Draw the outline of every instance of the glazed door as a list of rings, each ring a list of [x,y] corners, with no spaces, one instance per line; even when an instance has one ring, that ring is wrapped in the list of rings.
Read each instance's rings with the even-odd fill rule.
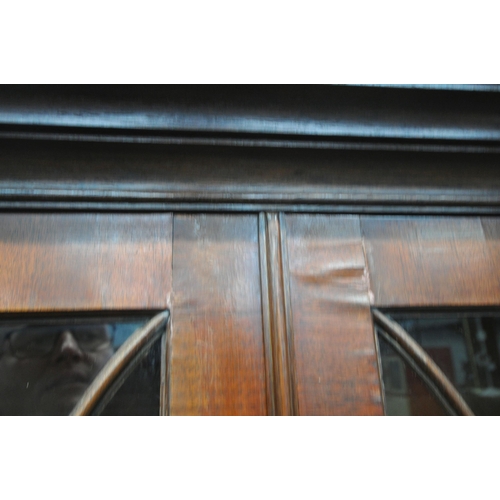
[[[65,368],[55,384],[75,395],[76,389],[64,388],[65,382],[83,385],[71,362],[81,362],[77,350],[104,353],[110,345],[91,340],[84,326],[105,324],[115,332],[112,347],[116,350],[131,343],[127,338],[163,312],[168,319],[162,335],[129,374],[134,383],[125,384],[98,412],[107,414],[220,415],[382,415],[387,409],[387,383],[381,385],[379,346],[374,330],[373,308],[392,314],[408,310],[414,315],[426,310],[475,308],[490,314],[500,303],[500,225],[495,218],[346,216],[272,213],[240,214],[9,213],[0,216],[1,341],[0,378],[4,413],[44,413],[34,402],[42,372],[29,371],[30,363],[50,360],[54,349],[65,349]],[[479,361],[475,369],[480,385],[486,375]],[[473,360],[482,347],[473,335]],[[454,362],[438,349],[445,365]],[[495,334],[487,332],[489,350]]]
[[[0,313],[0,414],[68,414],[100,371],[130,335],[157,314],[170,308],[172,281],[172,216],[168,214],[55,213],[9,213],[0,215]],[[164,383],[161,379],[161,346],[157,343],[116,398],[108,413],[141,414],[158,414],[162,412]]]
[[[362,217],[361,222],[365,245],[381,359],[386,412],[392,415],[417,415],[458,414],[499,415],[500,408],[500,220],[490,217],[428,217],[422,218],[384,217]]]
[[[290,329],[293,336],[293,353],[299,414],[426,414],[499,414],[500,406],[500,223],[496,217],[404,217],[293,215],[282,216],[282,233],[286,233],[287,272],[290,291]],[[390,315],[392,326],[378,318]]]
[[[2,214],[0,221],[0,281],[3,292],[0,299],[1,318],[0,387],[3,414],[35,414],[70,413],[77,394],[84,398],[86,404],[79,404],[75,413],[205,415],[266,415],[269,407],[263,328],[258,225],[258,215],[239,215],[101,214],[56,213],[52,214]],[[145,332],[163,314],[167,320],[163,336],[146,352],[141,346],[154,331]],[[114,388],[120,366],[133,381]],[[133,350],[144,358],[131,371]],[[109,389],[115,395],[110,402]]]

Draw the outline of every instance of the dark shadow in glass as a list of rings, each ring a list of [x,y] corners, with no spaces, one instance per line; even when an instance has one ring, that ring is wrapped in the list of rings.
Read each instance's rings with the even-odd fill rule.
[[[476,415],[500,415],[500,314],[496,311],[471,311],[467,310],[445,311],[414,310],[385,312],[388,316],[402,326],[435,362],[455,387]]]
[[[125,380],[123,384],[105,406],[102,410],[98,409],[92,413],[94,415],[99,414],[103,416],[116,416],[120,415],[137,416],[158,416],[160,411],[161,367],[162,338],[158,338],[154,343],[143,358],[137,365]]]
[[[4,321],[0,325],[0,415],[68,415],[87,388],[120,346],[130,335],[149,320],[150,316],[91,316],[87,314],[75,317],[64,314],[59,317],[32,315]]]
[[[385,411],[387,416],[426,415],[442,416],[451,414],[450,410],[430,389],[421,376],[384,338],[377,329],[381,364],[381,371],[385,402]]]

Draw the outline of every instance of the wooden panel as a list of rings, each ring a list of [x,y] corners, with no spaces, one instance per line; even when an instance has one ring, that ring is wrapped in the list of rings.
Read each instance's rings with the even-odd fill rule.
[[[268,412],[272,415],[298,415],[297,400],[295,392],[295,383],[292,333],[290,316],[291,310],[289,295],[289,280],[287,271],[288,267],[284,234],[282,230],[284,226],[281,222],[282,218],[276,213],[259,214],[259,233],[261,276],[261,286],[263,302],[263,317],[264,337],[266,353],[266,364],[268,395]]]
[[[171,284],[171,215],[79,214],[13,214],[0,214],[0,311],[5,312],[35,311],[164,308],[168,307]]]
[[[495,271],[493,275],[488,278],[492,279],[496,278],[500,285],[500,218],[482,217],[481,222],[487,247],[492,259]]]
[[[476,306],[500,304],[500,219],[486,218],[484,228],[480,218],[454,218],[444,217],[426,218],[380,217],[362,217],[362,224],[370,276],[373,304],[380,306],[445,306],[472,305]]]
[[[299,411],[301,415],[379,415],[383,413],[373,329],[368,296],[368,282],[358,217],[287,215],[286,220],[294,340]]]
[[[266,392],[259,267],[258,216],[180,215],[174,217],[174,231],[173,258],[174,264],[173,285],[172,332],[169,354],[169,395],[170,415],[253,415],[266,414]]]

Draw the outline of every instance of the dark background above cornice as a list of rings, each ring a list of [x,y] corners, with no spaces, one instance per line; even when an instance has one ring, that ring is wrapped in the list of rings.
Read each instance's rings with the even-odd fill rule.
[[[28,132],[87,133],[96,131],[100,136],[122,134],[176,134],[205,137],[286,137],[292,140],[332,140],[357,138],[361,140],[487,143],[500,142],[500,85],[423,87],[321,85],[313,86],[96,86],[29,85],[13,86],[0,86],[0,132]]]

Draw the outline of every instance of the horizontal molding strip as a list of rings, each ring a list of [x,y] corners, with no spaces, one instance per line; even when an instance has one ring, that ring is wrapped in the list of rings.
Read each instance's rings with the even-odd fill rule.
[[[487,205],[483,206],[467,205],[448,206],[444,205],[408,205],[324,204],[320,205],[316,204],[260,203],[205,203],[183,202],[159,203],[142,202],[138,203],[85,201],[71,201],[59,202],[50,200],[42,201],[5,201],[0,198],[0,211],[64,211],[71,212],[75,211],[118,212],[234,212],[254,213],[264,211],[275,212],[341,214],[404,215],[500,215],[500,205]]]
[[[399,187],[393,189],[353,187],[343,189],[333,186],[329,189],[309,190],[305,192],[303,187],[282,186],[282,191],[262,189],[254,192],[250,186],[235,184],[233,192],[227,192],[229,185],[219,189],[200,183],[199,189],[188,186],[153,190],[141,188],[133,189],[127,186],[117,189],[110,189],[104,186],[95,188],[89,187],[80,188],[52,186],[40,187],[34,182],[17,183],[13,185],[0,182],[0,201],[39,201],[43,200],[58,201],[100,201],[136,203],[146,202],[227,203],[279,203],[316,204],[417,205],[421,204],[438,206],[477,205],[500,205],[500,191],[493,189],[488,192],[478,189],[472,189],[461,192],[457,189],[448,191],[441,189],[412,190]]]
[[[115,133],[99,133],[84,130],[76,132],[52,131],[0,131],[0,139],[11,139],[43,141],[89,142],[94,143],[135,144],[201,146],[259,148],[340,150],[351,151],[384,151],[407,152],[456,153],[491,154],[500,154],[500,145],[496,142],[491,143],[468,141],[457,142],[449,141],[397,141],[377,142],[358,137],[354,140],[346,141],[324,138],[317,140],[309,136],[288,137],[283,138],[279,136],[247,137],[243,136],[231,137],[220,135],[215,135],[207,137],[199,136],[179,136],[136,134],[122,135]]]
[[[69,127],[130,130],[177,131],[206,133],[287,134],[296,136],[339,137],[467,141],[500,141],[500,94],[496,89],[440,88],[351,86],[347,85],[275,86],[75,86],[6,85],[0,88],[0,123],[5,127]]]

